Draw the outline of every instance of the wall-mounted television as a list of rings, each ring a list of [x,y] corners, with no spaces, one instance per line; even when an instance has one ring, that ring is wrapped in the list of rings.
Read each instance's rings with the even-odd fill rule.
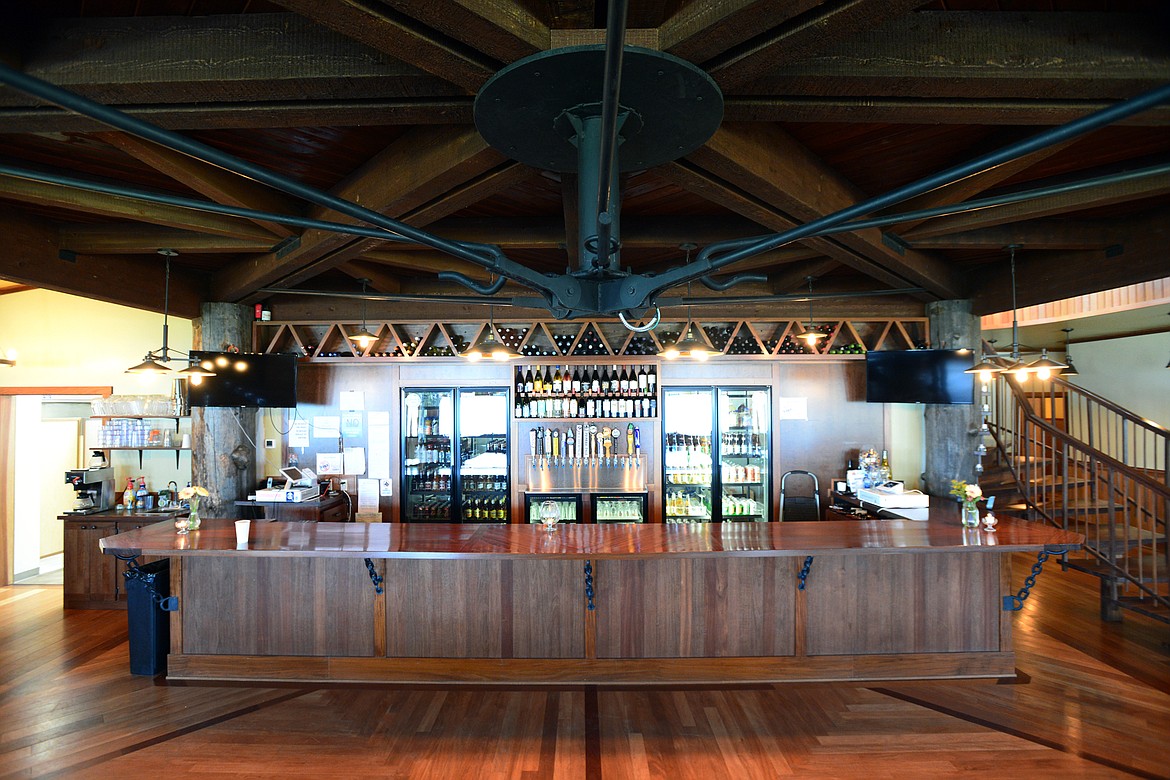
[[[190,351],[191,360],[215,372],[215,376],[205,377],[199,382],[189,381],[188,402],[191,407],[255,407],[294,408],[297,403],[297,369],[296,356],[289,354],[254,354],[201,351]]]
[[[868,402],[875,403],[974,404],[974,375],[965,373],[973,364],[971,350],[952,350],[926,349],[899,351],[871,351],[866,353],[866,389]]]

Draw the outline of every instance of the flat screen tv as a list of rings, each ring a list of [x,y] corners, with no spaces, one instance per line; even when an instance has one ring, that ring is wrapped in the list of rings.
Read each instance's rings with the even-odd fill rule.
[[[255,354],[197,351],[190,351],[191,359],[215,372],[215,376],[203,377],[199,383],[189,382],[188,395],[189,405],[193,407],[261,407],[292,408],[296,406],[297,367],[296,356],[289,354]]]
[[[974,404],[974,375],[963,373],[973,365],[971,350],[949,350],[927,349],[899,351],[871,351],[866,353],[866,380],[867,402],[874,403]]]

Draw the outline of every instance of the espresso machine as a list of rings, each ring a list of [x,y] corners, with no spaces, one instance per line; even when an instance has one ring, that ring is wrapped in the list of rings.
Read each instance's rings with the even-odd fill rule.
[[[73,486],[75,493],[73,508],[68,514],[92,514],[109,510],[114,493],[114,470],[109,467],[68,470],[65,474],[65,482]]]

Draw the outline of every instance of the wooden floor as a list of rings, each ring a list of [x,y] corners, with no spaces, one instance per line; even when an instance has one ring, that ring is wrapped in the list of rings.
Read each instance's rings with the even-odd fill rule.
[[[212,687],[175,685],[128,673],[125,612],[63,611],[60,587],[0,587],[0,778],[224,777],[401,778],[726,778],[943,778],[957,776],[1055,778],[1170,777],[1170,627],[1128,613],[1121,625],[1098,622],[1095,580],[1050,564],[1038,579],[1037,588],[1015,620],[1019,679],[1013,682],[908,683],[867,687],[836,684],[689,690],[604,689],[532,690]],[[1033,560],[1017,558],[1015,582],[1022,582]]]

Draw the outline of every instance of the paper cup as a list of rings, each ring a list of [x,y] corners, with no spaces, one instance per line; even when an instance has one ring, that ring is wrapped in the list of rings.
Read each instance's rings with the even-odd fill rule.
[[[249,539],[251,520],[245,519],[235,521],[236,537],[237,545],[246,545]]]

